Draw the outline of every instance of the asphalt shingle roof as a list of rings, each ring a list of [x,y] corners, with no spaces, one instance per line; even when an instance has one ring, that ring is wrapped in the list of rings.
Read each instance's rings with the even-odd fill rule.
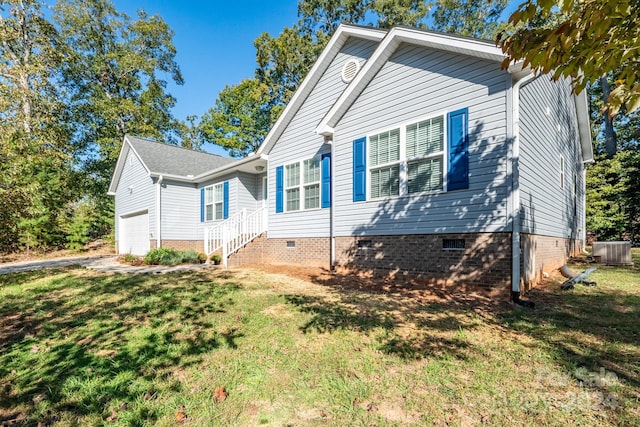
[[[192,150],[176,146],[156,142],[141,138],[128,135],[127,139],[130,143],[141,159],[151,172],[170,175],[186,177],[190,175],[197,176],[203,173],[211,171],[239,160],[220,156]]]

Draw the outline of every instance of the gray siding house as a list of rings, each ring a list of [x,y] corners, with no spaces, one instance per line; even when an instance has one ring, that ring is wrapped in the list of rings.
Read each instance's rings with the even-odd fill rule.
[[[388,273],[406,272],[447,285],[510,286],[515,293],[566,261],[566,257],[582,249],[585,238],[585,166],[593,158],[585,94],[574,95],[567,81],[552,82],[547,75],[536,76],[516,64],[502,71],[503,54],[492,42],[403,27],[382,30],[344,25],[340,26],[254,156],[237,161],[196,153],[212,163],[209,170],[181,164],[178,171],[149,165],[154,157],[169,156],[169,164],[178,160],[173,153],[186,151],[127,136],[110,191],[115,195],[118,248],[124,253],[148,231],[150,243],[140,245],[140,253],[155,245],[190,246],[209,253],[220,249],[230,265],[265,263],[299,264]],[[132,229],[141,229],[136,238],[128,236]],[[140,189],[137,197],[128,189]]]

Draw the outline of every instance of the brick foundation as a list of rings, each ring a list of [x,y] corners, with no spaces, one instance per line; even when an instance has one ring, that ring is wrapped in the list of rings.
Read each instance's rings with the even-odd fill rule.
[[[511,233],[466,233],[461,234],[405,235],[346,237],[336,237],[336,264],[339,269],[362,272],[374,275],[390,275],[405,274],[427,281],[444,285],[467,285],[509,290],[511,283]],[[236,267],[255,264],[294,265],[329,268],[330,264],[330,238],[308,238],[270,239],[263,235],[229,258],[229,267]],[[521,271],[525,290],[542,279],[544,271],[548,273],[564,264],[569,256],[578,254],[582,247],[582,241],[536,235],[521,234]],[[445,243],[463,243],[462,247],[444,248]]]
[[[567,262],[568,257],[580,254],[582,247],[582,241],[578,240],[529,234],[521,234],[521,275],[525,288],[529,288],[539,282],[543,277],[544,273],[550,273],[560,267]]]
[[[192,249],[198,252],[204,252],[204,242],[201,240],[162,240],[161,244],[163,248],[171,248],[177,250],[187,250]],[[155,249],[155,240],[151,247]]]
[[[496,288],[509,286],[511,270],[511,235],[507,233],[468,233],[462,234],[408,235],[353,237],[336,238],[337,264],[344,268],[378,274],[394,274],[402,272],[421,279],[444,285],[469,285]],[[455,241],[459,243],[464,242],[462,247],[453,249],[444,249],[445,240],[450,242]]]
[[[402,272],[421,279],[448,285],[460,284],[489,287],[501,287],[510,285],[511,263],[511,235],[507,233],[471,233],[467,234],[453,234],[390,236],[336,237],[336,260],[338,268],[378,275],[388,275]],[[229,266],[236,267],[253,264],[298,265],[329,268],[330,264],[330,238],[307,238],[273,239],[261,237],[229,258]],[[443,249],[443,239],[464,240],[464,249]]]

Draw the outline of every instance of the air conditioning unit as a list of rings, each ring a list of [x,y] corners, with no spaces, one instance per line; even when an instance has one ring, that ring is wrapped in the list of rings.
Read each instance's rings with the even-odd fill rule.
[[[593,251],[592,256],[601,263],[609,265],[629,265],[633,264],[631,254],[631,242],[625,241],[613,241],[609,242],[594,242],[592,245]]]

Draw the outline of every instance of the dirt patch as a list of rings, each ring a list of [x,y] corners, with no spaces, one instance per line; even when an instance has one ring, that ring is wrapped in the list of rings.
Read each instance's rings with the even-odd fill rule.
[[[266,308],[260,312],[268,316],[278,318],[288,318],[293,317],[293,313],[290,311],[289,307],[285,304],[276,304],[278,305],[273,305]]]
[[[383,296],[406,299],[414,303],[448,303],[456,305],[468,305],[478,309],[486,309],[493,311],[497,308],[510,308],[508,289],[501,292],[474,287],[447,286],[410,278],[382,277],[373,277],[345,271],[333,272],[324,268],[260,264],[252,267],[271,274],[279,274],[284,275],[323,286],[342,293],[374,294],[378,296]]]
[[[18,252],[7,254],[0,254],[0,264],[14,262],[21,262],[41,260],[78,256],[111,255],[115,255],[115,249],[113,245],[108,244],[103,240],[98,240],[93,242],[88,243],[83,251],[74,251],[67,249],[55,250],[44,252],[31,251],[27,252]]]

